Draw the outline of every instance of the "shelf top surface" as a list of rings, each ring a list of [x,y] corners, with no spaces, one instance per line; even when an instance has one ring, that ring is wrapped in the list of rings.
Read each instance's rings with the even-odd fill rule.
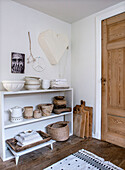
[[[26,124],[32,123],[35,122],[33,123],[40,121],[53,118],[56,117],[64,116],[65,115],[72,114],[72,112],[66,112],[59,114],[55,114],[53,113],[49,116],[42,116],[41,118],[37,119],[34,118],[30,119],[23,119],[23,121],[21,122],[13,123],[9,121],[5,122],[4,128],[6,129],[7,128],[15,127],[16,126],[20,126]]]
[[[41,90],[43,89],[35,90],[28,90],[14,91],[0,91],[0,93],[4,94],[5,95],[19,94],[24,94],[37,93],[42,93],[55,92],[61,92],[65,91],[63,92],[68,91],[74,90],[72,88],[68,88],[66,89],[53,89]]]

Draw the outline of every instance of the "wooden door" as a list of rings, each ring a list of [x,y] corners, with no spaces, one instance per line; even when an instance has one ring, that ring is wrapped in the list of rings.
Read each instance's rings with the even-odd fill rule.
[[[120,146],[125,147],[125,13],[122,13],[118,15],[107,19],[103,21],[102,22],[102,123],[101,121],[102,129],[102,140],[108,141],[109,142]]]

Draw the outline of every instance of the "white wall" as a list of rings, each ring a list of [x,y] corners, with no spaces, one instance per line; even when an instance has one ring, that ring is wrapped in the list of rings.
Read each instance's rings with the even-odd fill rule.
[[[52,79],[61,77],[62,78],[67,78],[70,84],[70,78],[71,78],[70,74],[71,56],[70,47],[69,49],[64,55],[61,59],[60,63],[54,66],[51,65],[46,57],[43,52],[38,43],[38,37],[39,33],[44,31],[48,29],[52,29],[54,31],[58,33],[62,33],[68,36],[70,42],[71,36],[71,25],[52,17],[32,9],[11,1],[12,0],[0,0],[0,55],[0,89],[2,88],[1,81],[4,80],[21,79],[25,77],[25,75],[32,76],[38,76],[42,78],[43,79]],[[26,58],[29,56],[28,32],[28,31],[30,31],[31,35],[32,47],[32,52],[34,56],[35,57],[40,56],[44,58],[45,63],[46,67],[44,71],[40,73],[37,72],[32,69],[32,65],[26,64],[25,74],[12,74],[11,71],[11,52],[20,52],[25,54]]]
[[[73,25],[72,23],[72,75],[72,86],[74,89],[74,105],[79,104],[81,99],[86,101],[86,105],[91,106],[94,108],[95,108],[95,31],[96,33],[95,26],[95,16],[93,15],[74,23]]]
[[[80,100],[82,99],[86,101],[86,104],[91,106],[94,108],[93,135],[93,136],[99,138],[101,137],[101,75],[101,24],[101,20],[118,14],[125,11],[125,3],[123,2],[111,7],[106,9],[98,13],[92,15],[79,21],[72,24],[72,77],[72,86],[74,89],[74,105],[79,104]]]
[[[82,99],[86,101],[88,105],[94,105],[95,87],[95,18],[94,16],[91,16],[89,17],[74,23],[73,25],[72,23],[72,86],[73,86],[75,90],[74,95],[74,104],[78,104],[80,101],[80,99]]]

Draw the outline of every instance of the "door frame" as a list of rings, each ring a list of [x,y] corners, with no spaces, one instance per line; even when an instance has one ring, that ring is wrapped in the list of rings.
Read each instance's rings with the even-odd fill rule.
[[[107,9],[100,12],[98,14],[96,18],[96,74],[95,85],[96,89],[95,100],[95,114],[96,112],[94,119],[95,117],[94,125],[95,123],[95,130],[94,137],[98,139],[101,139],[101,61],[102,63],[101,58],[102,49],[101,44],[101,21],[105,19],[121,13],[124,12],[125,12],[125,2],[122,2],[118,4],[108,8]]]

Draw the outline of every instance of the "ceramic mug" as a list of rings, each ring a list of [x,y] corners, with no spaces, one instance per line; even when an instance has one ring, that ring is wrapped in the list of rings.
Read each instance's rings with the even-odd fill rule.
[[[50,80],[43,79],[42,82],[42,88],[44,89],[48,89],[50,86]]]

